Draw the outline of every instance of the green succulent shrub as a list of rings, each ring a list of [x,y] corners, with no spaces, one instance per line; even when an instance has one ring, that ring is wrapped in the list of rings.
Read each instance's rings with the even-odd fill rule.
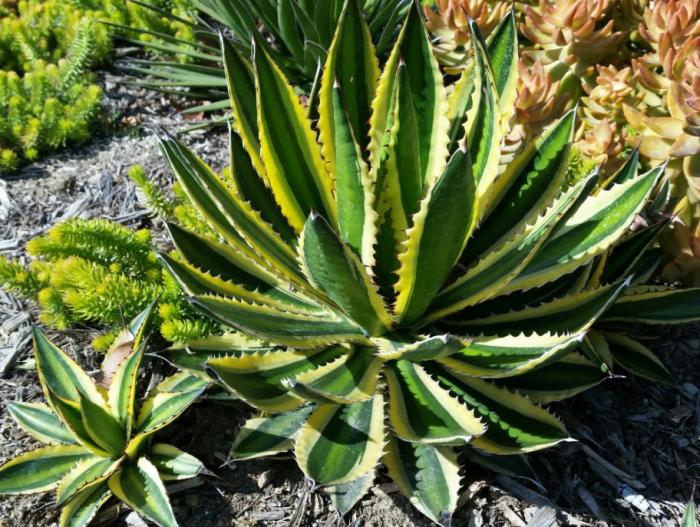
[[[37,328],[34,332],[35,356],[39,378],[47,403],[11,402],[8,407],[10,414],[21,428],[46,446],[21,454],[0,467],[0,494],[24,494],[56,490],[56,504],[62,507],[60,527],[86,527],[102,506],[114,497],[122,501],[139,514],[162,527],[172,527],[177,525],[163,482],[193,478],[204,470],[202,462],[174,446],[153,441],[155,433],[169,425],[203,393],[210,382],[200,376],[182,372],[169,377],[157,385],[137,407],[136,399],[139,370],[145,351],[151,308],[147,308],[130,323],[106,355],[97,384],[66,354],[57,347]]]
[[[106,350],[119,332],[124,320],[136,315],[152,302],[157,302],[157,322],[163,337],[172,342],[181,342],[208,335],[217,330],[217,325],[203,317],[190,307],[177,284],[161,267],[152,246],[151,234],[146,228],[136,231],[114,222],[101,219],[73,219],[53,226],[46,235],[35,238],[27,243],[27,252],[34,258],[27,266],[18,261],[0,257],[0,287],[29,300],[37,302],[41,308],[40,319],[47,325],[63,330],[80,323],[96,324],[113,329],[95,339],[93,343],[98,350]]]
[[[343,0],[318,1],[310,0],[193,0],[193,6],[198,12],[211,18],[230,32],[235,47],[245,57],[251,57],[253,36],[262,36],[271,40],[271,51],[278,65],[293,84],[313,98],[320,79],[320,64],[324,64],[343,6]],[[192,29],[198,37],[198,49],[184,51],[177,47],[180,43],[178,39],[161,34],[155,47],[145,42],[146,48],[174,51],[174,60],[130,60],[124,65],[130,72],[152,76],[155,80],[144,80],[139,83],[152,89],[170,91],[175,90],[180,94],[207,101],[202,105],[191,108],[192,112],[226,109],[230,107],[226,90],[226,81],[217,44],[218,37],[207,24],[197,24]],[[362,0],[362,10],[367,19],[377,54],[382,57],[388,52],[395,38],[397,29],[410,5],[411,0]],[[182,57],[190,57],[195,63],[183,64]],[[164,46],[162,42],[170,42],[170,46]]]
[[[492,455],[512,455],[548,448],[568,439],[564,425],[541,404],[561,400],[598,384],[619,368],[662,382],[674,382],[660,360],[633,336],[631,323],[665,324],[700,318],[700,290],[641,285],[658,264],[659,256],[650,246],[665,221],[654,218],[653,190],[664,183],[663,167],[638,174],[638,155],[632,155],[604,188],[597,187],[597,170],[580,179],[566,173],[576,119],[571,111],[500,169],[500,146],[513,105],[517,75],[517,37],[512,13],[501,21],[486,44],[474,23],[471,29],[475,52],[470,66],[452,86],[446,87],[417,7],[411,10],[381,73],[360,1],[347,1],[321,75],[317,121],[310,120],[266,42],[256,37],[252,67],[233,43],[221,39],[233,119],[230,137],[231,173],[222,178],[180,142],[163,134],[162,152],[185,194],[219,238],[206,237],[171,223],[169,230],[180,257],[164,254],[160,258],[198,309],[238,332],[196,341],[172,351],[171,359],[187,370],[204,371],[261,413],[247,421],[232,444],[232,458],[251,458],[291,450],[304,475],[328,490],[341,512],[349,509],[367,491],[381,462],[410,503],[432,520],[446,525],[456,506],[460,484],[458,451],[470,447]]]
[[[102,95],[100,87],[95,84],[91,70],[105,62],[112,50],[113,29],[101,21],[110,21],[127,26],[133,25],[178,37],[184,41],[192,36],[187,25],[135,4],[118,0],[99,2],[92,0],[23,0],[7,9],[7,13],[0,17],[0,174],[14,171],[26,162],[36,160],[38,155],[89,139],[100,109]],[[168,1],[154,1],[153,7],[179,13],[189,5],[182,0]],[[154,37],[144,34],[140,38],[153,41]]]

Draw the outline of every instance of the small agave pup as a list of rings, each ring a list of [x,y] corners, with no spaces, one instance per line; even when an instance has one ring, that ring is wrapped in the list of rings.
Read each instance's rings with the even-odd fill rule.
[[[146,346],[145,332],[149,322],[152,306],[132,321],[105,356],[98,383],[94,383],[77,364],[36,329],[34,339],[37,371],[48,404],[16,402],[8,404],[9,412],[22,429],[47,446],[20,455],[0,467],[0,494],[26,494],[56,489],[57,505],[62,506],[60,527],[80,527],[88,525],[99,509],[114,495],[140,514],[162,527],[173,527],[177,525],[162,481],[193,478],[205,468],[200,461],[169,444],[152,442],[153,434],[172,422],[201,395],[209,383],[201,377],[186,373],[179,373],[167,378],[155,387],[137,410],[135,405],[138,371]]]
[[[340,511],[347,511],[368,489],[381,462],[409,501],[433,521],[447,523],[456,506],[460,483],[457,449],[467,444],[491,454],[519,454],[551,446],[569,438],[561,422],[539,404],[562,399],[597,384],[617,366],[666,382],[671,377],[651,351],[618,330],[628,320],[657,323],[691,320],[700,316],[700,291],[636,286],[657,266],[658,256],[646,250],[663,224],[653,223],[629,232],[636,219],[654,209],[648,198],[662,181],[662,167],[639,175],[634,154],[603,189],[596,188],[596,172],[567,188],[567,160],[575,123],[570,111],[499,171],[500,146],[514,101],[518,59],[514,18],[510,14],[495,28],[487,46],[473,23],[474,63],[455,84],[446,89],[418,8],[410,12],[381,74],[357,0],[346,3],[325,67],[320,88],[317,126],[312,122],[262,42],[256,42],[252,69],[226,40],[222,43],[233,113],[230,172],[221,178],[184,146],[169,136],[161,139],[163,153],[187,195],[221,239],[214,242],[172,224],[170,231],[180,257],[162,255],[162,260],[198,308],[240,333],[194,342],[169,356],[185,369],[204,370],[262,413],[247,422],[233,444],[232,457],[248,458],[292,450],[303,473],[330,492]]]

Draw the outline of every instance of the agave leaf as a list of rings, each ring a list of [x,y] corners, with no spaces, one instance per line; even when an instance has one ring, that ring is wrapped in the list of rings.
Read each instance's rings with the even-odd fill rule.
[[[620,184],[634,178],[637,174],[637,169],[639,162],[639,148],[635,148],[627,158],[622,166],[601,185],[602,188],[608,188],[614,184]]]
[[[355,480],[375,468],[381,457],[384,444],[384,403],[381,393],[377,393],[371,400],[345,405],[322,404],[310,415],[295,439],[295,454],[298,464],[307,477],[320,484],[335,485]]]
[[[90,487],[78,494],[71,500],[62,507],[60,519],[59,527],[87,527],[97,513],[100,508],[112,495],[106,484],[104,483],[95,487]]]
[[[681,522],[681,527],[697,527],[695,508],[695,504],[693,500],[690,500],[687,505],[686,509]]]
[[[453,324],[466,327],[479,327],[481,331],[496,335],[518,331],[528,332],[533,331],[543,333],[549,331],[560,333],[571,333],[583,331],[591,326],[602,313],[612,305],[629,283],[628,279],[594,289],[568,295],[539,305],[479,319],[461,320]]]
[[[205,470],[203,463],[192,455],[186,453],[172,445],[162,443],[158,443],[152,446],[149,456],[150,460],[156,468],[160,476],[163,481],[172,481],[188,479],[195,477]]]
[[[558,360],[531,371],[498,380],[497,384],[518,392],[526,396],[535,403],[548,403],[562,400],[582,392],[602,382],[608,375],[595,363],[576,353],[570,353]]]
[[[84,424],[80,403],[62,399],[52,393],[48,400],[53,410],[57,414],[64,425],[70,432],[76,440],[81,445],[91,451],[95,456],[108,458],[112,457],[111,453],[103,447],[96,443],[86,428]]]
[[[580,206],[570,211],[568,218],[564,218],[547,242],[519,276],[506,287],[506,291],[523,289],[543,284],[575,269],[609,248],[629,227],[637,214],[643,207],[653,187],[663,171],[663,167],[658,167],[646,173],[624,182],[583,201]]]
[[[142,456],[135,462],[125,463],[121,469],[109,478],[108,483],[110,490],[121,500],[138,513],[161,527],[177,527],[177,522],[174,515],[164,486],[154,465]]]
[[[62,505],[78,494],[84,492],[90,492],[89,489],[99,486],[120,467],[123,460],[122,458],[117,459],[90,457],[79,462],[60,482],[57,488],[56,495],[56,505]]]
[[[94,403],[87,398],[81,396],[80,401],[80,411],[82,418],[83,426],[92,440],[97,446],[114,455],[119,453],[124,449],[127,437],[125,428],[120,423],[110,412],[106,405],[99,405]]]
[[[50,341],[39,328],[33,327],[35,355],[38,375],[46,397],[50,400],[52,393],[61,398],[78,403],[81,393],[96,403],[105,402],[94,383],[80,367],[79,365]]]
[[[262,353],[245,353],[238,355],[209,358],[207,364],[228,389],[254,406],[267,412],[284,412],[300,405],[302,400],[282,385],[282,380],[313,369],[342,355],[346,349],[336,346],[321,350],[303,351],[299,350],[273,351]]]
[[[600,275],[600,282],[604,284],[618,280],[633,272],[635,265],[648,253],[647,250],[651,245],[662,230],[668,225],[668,221],[662,221],[655,225],[640,229],[624,239],[610,250],[604,263],[604,267]]]
[[[246,338],[242,333],[230,333],[191,340],[186,343],[176,344],[169,349],[164,358],[176,365],[179,369],[188,370],[192,373],[199,374],[205,373],[205,366],[208,359],[226,354],[245,353],[255,353],[271,351],[276,348],[272,346],[264,344],[251,338]]]
[[[447,134],[449,123],[447,116],[447,97],[437,59],[433,54],[429,36],[421,19],[421,14],[418,6],[414,4],[406,20],[402,38],[396,44],[401,47],[399,53],[403,62],[406,84],[399,88],[399,127],[396,148],[397,161],[402,163],[410,158],[418,162],[417,166],[410,168],[402,164],[400,174],[403,192],[410,182],[406,172],[414,174],[415,181],[411,183],[423,189],[428,187],[444,172],[448,153]],[[411,152],[412,144],[402,140],[404,132],[416,138],[417,152]],[[415,209],[420,198],[420,192],[408,193],[415,196]],[[411,114],[408,119],[401,118],[404,110]],[[403,79],[400,72],[397,79],[400,85]],[[413,214],[409,207],[406,214]]]
[[[250,155],[245,148],[242,138],[233,128],[229,126],[229,145],[231,178],[227,181],[232,187],[234,191],[256,211],[260,214],[263,221],[271,225],[284,241],[289,245],[296,243],[296,234],[290,226],[279,208],[270,189],[266,185],[263,176],[264,172],[259,172]]]
[[[478,436],[484,433],[486,428],[481,420],[467,407],[439,385],[421,366],[405,360],[388,363],[385,373],[389,395],[389,417],[394,433],[403,440],[428,444],[465,444],[474,436]]]
[[[378,349],[378,356],[384,360],[405,360],[413,362],[417,362],[437,359],[450,356],[463,350],[470,345],[470,339],[457,337],[450,335],[441,335],[419,339],[409,343],[388,339],[374,339]]]
[[[311,210],[322,212],[337,226],[337,206],[332,196],[333,183],[323,163],[319,147],[299,101],[280,69],[272,60],[261,39],[257,39],[254,54],[259,131],[262,156],[270,186],[283,213],[289,221],[290,225],[300,232]]]
[[[670,385],[676,384],[676,381],[661,361],[654,353],[641,343],[622,334],[610,333],[605,332],[603,335],[609,347],[610,352],[616,364],[628,371],[636,375],[652,381]]]
[[[7,407],[10,414],[18,425],[27,433],[33,437],[46,444],[73,444],[76,442],[70,432],[63,424],[57,415],[53,412],[49,406],[39,403],[10,402]]]
[[[526,145],[525,149],[509,163],[504,172],[495,180],[485,212],[486,219],[469,243],[464,256],[470,260],[482,253],[500,247],[504,241],[511,238],[525,225],[532,223],[551,203],[554,198],[560,193],[566,172],[570,145],[574,130],[575,112],[571,111],[563,117],[540,137]],[[497,208],[498,214],[489,219]]]
[[[515,105],[518,70],[518,40],[515,16],[515,10],[511,9],[509,13],[504,16],[487,40],[487,54],[491,63],[496,91],[498,95],[502,126],[506,125],[513,113]]]
[[[190,296],[205,295],[219,295],[232,298],[242,302],[253,303],[282,310],[293,309],[311,313],[321,311],[317,305],[305,302],[290,295],[283,293],[276,289],[271,289],[267,293],[259,290],[253,290],[233,282],[224,280],[207,272],[201,270],[188,262],[183,262],[164,254],[159,254],[158,258],[164,267],[171,275],[186,294]]]
[[[481,93],[476,94],[478,98],[478,105],[475,100],[467,117],[466,130],[466,143],[472,159],[472,168],[476,184],[476,193],[480,218],[488,202],[488,196],[492,191],[492,186],[498,174],[498,168],[500,156],[500,144],[502,136],[501,117],[497,90],[485,43],[478,27],[475,21],[470,20],[471,41],[474,45],[475,71],[478,76],[477,87]]]
[[[358,143],[360,149],[364,149],[367,145],[369,134],[369,121],[372,113],[371,104],[375,94],[379,73],[378,63],[371,37],[358,0],[345,2],[323,71],[319,99],[319,126],[324,158],[328,163],[330,173],[337,174],[338,160],[335,135],[343,128],[350,130],[342,133],[351,135]],[[336,121],[337,115],[344,115],[342,124]]]
[[[418,510],[439,525],[449,525],[458,501],[460,485],[459,465],[455,451],[449,447],[411,443],[393,437],[389,442],[383,461],[388,469],[389,475],[402,493]]]
[[[418,8],[414,5],[407,19],[400,40],[397,44],[399,59],[396,67],[391,135],[387,164],[387,186],[376,190],[383,193],[382,200],[390,201],[395,232],[400,233],[412,225],[414,215],[419,209],[421,200],[427,190],[445,170],[448,151],[448,135],[449,125],[447,96],[437,62],[432,52],[430,41],[422,22]],[[385,66],[394,68],[394,64]]]
[[[376,242],[376,231],[377,215],[374,209],[375,194],[367,165],[362,156],[358,141],[350,126],[349,117],[341,101],[340,89],[336,84],[329,95],[333,101],[331,110],[334,112],[332,116],[333,129],[326,141],[333,141],[330,148],[324,141],[324,155],[333,157],[336,192],[336,200],[338,204],[339,230],[341,237],[361,258],[366,265],[372,266],[374,262],[374,250],[373,246]],[[326,152],[332,149],[333,154]],[[320,128],[322,136],[324,129]]]
[[[502,288],[522,271],[536,254],[558,222],[577,198],[585,183],[581,182],[569,189],[560,196],[531,224],[522,224],[519,231],[509,239],[497,245],[465,273],[454,281],[435,297],[431,305],[431,309],[427,317],[428,321],[443,318],[464,308],[497,295]]]
[[[476,337],[470,346],[446,358],[442,358],[438,361],[453,370],[468,375],[485,378],[498,378],[519,375],[540,367],[566,354],[580,345],[584,335],[584,331],[571,334],[534,333],[502,336],[486,336]]]
[[[272,455],[290,450],[293,445],[293,438],[315,407],[315,405],[311,404],[290,411],[269,416],[259,416],[248,419],[238,433],[231,448],[230,457],[237,459],[250,459],[268,455]]]
[[[0,493],[7,494],[26,494],[42,492],[53,489],[64,476],[73,469],[76,463],[94,456],[87,449],[77,445],[59,445],[43,447],[21,454],[4,464],[0,468]]]
[[[581,350],[584,355],[590,360],[598,364],[602,371],[612,371],[614,360],[607,341],[603,335],[599,332],[591,329],[585,336]]]
[[[283,385],[296,394],[305,399],[322,403],[339,403],[344,404],[368,400],[373,396],[383,364],[375,355],[372,347],[354,347],[351,351],[344,354],[328,363],[313,370],[300,373],[294,377],[283,380]]]
[[[166,138],[160,142],[162,147],[167,154],[174,172],[186,193],[193,201],[207,206],[198,208],[202,216],[220,217],[223,224],[230,232],[228,239],[242,238],[263,260],[267,260],[276,269],[292,281],[298,281],[299,275],[295,252],[270,225],[263,221],[259,214],[251,208],[250,204],[241,199],[240,195],[231,190],[211,169],[185,146],[172,138]],[[212,206],[217,214],[212,216]]]
[[[269,341],[300,348],[314,348],[339,342],[363,342],[367,340],[361,328],[344,317],[327,312],[310,313],[279,310],[266,305],[253,304],[215,296],[205,295],[192,298],[195,306],[227,326],[238,328],[247,333]]]
[[[179,252],[192,267],[201,270],[207,269],[210,275],[233,284],[237,284],[249,291],[257,291],[273,299],[293,305],[309,307],[309,299],[302,300],[298,294],[292,293],[279,277],[261,264],[260,259],[256,260],[253,253],[244,254],[230,246],[208,239],[183,229],[174,224],[167,224],[169,232]]]
[[[232,44],[221,35],[220,41],[229,98],[235,121],[236,129],[257,173],[264,177],[265,173],[264,166],[260,154],[260,146],[258,142],[258,130],[255,80],[252,67],[248,61],[243,58]]]
[[[534,404],[526,397],[477,378],[471,377],[434,365],[431,371],[442,385],[451,390],[462,401],[484,418],[488,426],[484,434],[472,440],[472,445],[484,451],[496,454],[518,454],[538,450],[552,446],[568,438],[566,431],[558,419],[542,408]]]
[[[145,340],[145,333],[150,323],[155,304],[151,305],[132,321],[127,332],[134,338],[130,343],[130,353],[117,367],[108,385],[108,403],[110,411],[120,425],[126,432],[126,437],[130,436],[134,413],[134,402],[136,395],[136,388],[139,371],[146,345]]]
[[[452,85],[450,93],[448,97],[448,117],[450,124],[449,138],[450,150],[452,152],[456,149],[464,138],[465,130],[465,120],[469,114],[473,114],[474,103],[478,105],[479,98],[482,93],[480,84],[483,80],[482,77],[475,72],[474,64],[470,62],[466,65],[461,74],[459,79]]]
[[[469,157],[466,151],[459,149],[453,156],[445,172],[434,184],[422,202],[420,210],[415,216],[413,227],[408,231],[403,253],[399,257],[401,264],[398,274],[399,279],[395,287],[397,294],[395,309],[396,316],[402,324],[409,324],[416,321],[422,315],[437,292],[442,286],[459,257],[474,226],[476,209],[473,177],[469,167]]]
[[[700,288],[674,289],[669,287],[639,286],[628,290],[622,295],[618,299],[603,316],[603,320],[634,322],[640,322],[648,324],[674,324],[694,321],[700,319]]]
[[[391,317],[380,296],[360,260],[337,236],[325,219],[318,215],[312,214],[307,221],[301,235],[299,247],[300,258],[303,263],[303,269],[310,282],[315,288],[328,296],[348,317],[356,322],[371,335],[382,334],[391,324]]]
[[[168,377],[159,384],[144,401],[141,406],[136,423],[135,432],[140,435],[151,434],[167,425],[175,419],[191,405],[196,401],[209,385],[209,382],[198,376],[185,372],[181,372]]]
[[[376,477],[376,472],[371,470],[359,478],[348,482],[337,485],[325,487],[324,490],[330,497],[332,503],[340,515],[343,516],[349,512],[362,497],[366,495],[373,483]]]

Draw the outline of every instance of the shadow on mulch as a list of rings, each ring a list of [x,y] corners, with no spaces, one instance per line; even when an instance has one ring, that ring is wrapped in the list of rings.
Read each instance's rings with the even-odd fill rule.
[[[575,441],[527,457],[533,473],[523,476],[499,475],[472,464],[463,469],[465,493],[462,506],[453,518],[453,526],[482,525],[576,525],[615,526],[619,525],[678,526],[686,502],[700,478],[700,326],[688,326],[665,332],[662,339],[650,342],[677,379],[678,386],[666,387],[632,378],[612,379],[572,399],[554,406],[554,411],[563,419]],[[187,414],[171,441],[198,456],[222,479],[209,479],[203,486],[173,500],[184,525],[196,527],[220,527],[234,525],[333,525],[364,525],[368,526],[429,525],[399,494],[386,476],[381,475],[371,493],[342,522],[333,511],[327,499],[319,492],[309,493],[309,486],[289,456],[227,464],[227,453],[234,434],[250,412],[241,405],[223,406],[205,401]],[[302,502],[306,503],[302,514],[294,516]]]

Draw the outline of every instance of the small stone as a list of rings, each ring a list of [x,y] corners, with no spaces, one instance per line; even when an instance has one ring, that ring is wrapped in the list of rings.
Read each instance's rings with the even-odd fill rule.
[[[125,519],[125,524],[129,527],[148,527],[147,523],[135,512],[130,512]]]
[[[700,390],[698,387],[691,383],[687,382],[682,385],[681,388],[684,394],[691,398],[695,398]]]
[[[272,471],[268,470],[260,474],[256,479],[257,486],[261,489],[265,488],[270,482],[272,479]]]

